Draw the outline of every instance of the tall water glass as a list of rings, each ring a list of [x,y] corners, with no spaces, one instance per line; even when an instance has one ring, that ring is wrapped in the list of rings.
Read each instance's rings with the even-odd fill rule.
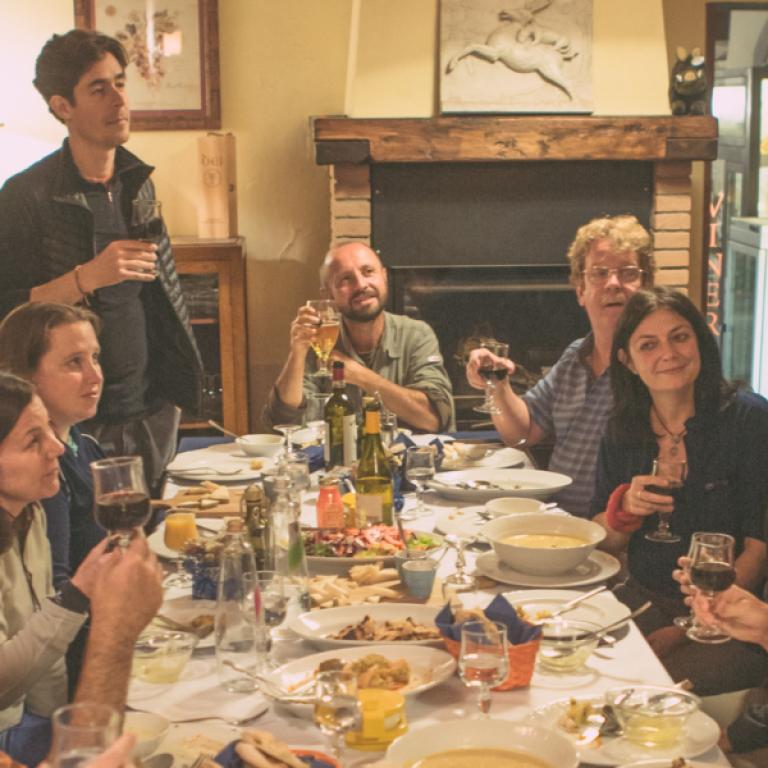
[[[325,438],[325,422],[324,411],[325,405],[329,397],[328,393],[311,393],[306,396],[306,406],[304,414],[304,425],[310,430],[312,441],[316,444],[323,445]]]
[[[417,517],[430,514],[423,502],[423,493],[427,486],[428,481],[434,477],[435,473],[434,449],[430,446],[423,447],[412,447],[407,450],[405,467],[407,479],[417,487],[417,507],[415,513]]]
[[[52,747],[49,757],[53,768],[76,768],[89,762],[103,753],[119,736],[120,718],[117,712],[108,705],[92,703],[79,703],[65,706],[54,711],[52,718]]]
[[[261,612],[263,616],[262,649],[264,656],[264,664],[268,669],[276,666],[272,654],[273,645],[272,630],[280,625],[286,618],[289,599],[282,575],[272,570],[260,570],[243,576],[246,590],[252,590],[256,599],[261,599]]]
[[[506,678],[508,671],[508,652],[507,629],[502,623],[487,621],[469,621],[462,624],[459,663],[459,673],[465,685],[479,688],[478,707],[483,717],[488,717],[491,706],[491,688],[499,684]]]

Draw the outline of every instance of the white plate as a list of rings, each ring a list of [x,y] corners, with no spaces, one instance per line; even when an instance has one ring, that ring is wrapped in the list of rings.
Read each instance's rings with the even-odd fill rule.
[[[649,749],[631,743],[621,737],[603,737],[600,746],[579,746],[574,743],[578,740],[578,734],[569,734],[556,724],[568,705],[571,699],[562,699],[538,708],[530,718],[531,722],[545,728],[553,728],[573,742],[582,762],[602,766],[615,766],[634,761],[646,759],[673,759],[677,757],[689,758],[702,754],[717,744],[720,734],[720,728],[712,718],[699,710],[691,716],[684,730],[684,738],[676,745],[667,749]],[[587,697],[600,708],[604,702],[603,697]]]
[[[618,573],[620,569],[620,563],[615,557],[598,550],[594,550],[587,559],[573,570],[563,574],[548,576],[536,576],[519,572],[501,563],[493,551],[482,554],[476,559],[476,568],[479,573],[501,583],[524,587],[559,588],[581,586],[603,581]]]
[[[452,534],[464,538],[473,539],[477,537],[480,528],[488,522],[488,517],[481,517],[480,513],[485,513],[485,508],[481,506],[473,506],[469,507],[459,507],[440,513],[435,524],[435,531],[443,535]],[[541,513],[562,516],[570,516],[563,509],[553,508]]]
[[[216,602],[211,600],[195,600],[190,596],[183,596],[165,600],[157,612],[171,619],[184,623],[204,614],[215,616]],[[196,647],[197,649],[210,648],[215,646],[214,631],[204,638],[200,639]],[[168,631],[169,627],[165,623],[153,619],[149,628]]]
[[[438,483],[437,478],[428,482],[428,486],[445,498],[462,501],[479,503],[502,497],[519,496],[535,498],[545,500],[558,491],[570,485],[573,481],[570,477],[557,473],[547,471],[528,469],[471,469],[467,470],[440,473]],[[497,489],[466,489],[450,486],[459,482],[472,482],[477,480],[490,482],[501,487]]]
[[[180,453],[167,465],[166,470],[169,475],[178,479],[194,482],[205,480],[221,483],[242,483],[260,477],[263,470],[272,468],[275,463],[273,458],[247,456],[233,443],[215,445],[202,449]],[[262,462],[262,468],[258,470],[251,469],[250,462],[257,458]]]
[[[391,661],[406,659],[411,671],[411,679],[405,687],[397,689],[406,696],[414,695],[435,687],[452,676],[457,666],[453,657],[445,651],[434,648],[401,644],[390,644],[338,649],[302,657],[283,665],[267,675],[269,679],[288,690],[300,686],[312,677],[321,662],[331,659],[339,659],[346,663],[370,654],[378,654]]]
[[[630,615],[630,609],[609,593],[600,593],[588,599],[563,615],[564,618],[588,622],[603,627],[626,618]],[[526,591],[504,593],[505,597],[511,605],[521,605],[529,615],[534,615],[538,611],[546,611],[553,612],[560,608],[563,604],[579,596],[582,592],[574,590],[524,590]]]
[[[624,763],[617,768],[670,768],[671,762],[669,758],[661,760],[655,759],[650,760],[646,759],[636,761],[634,760],[630,763]],[[686,760],[685,768],[712,768],[712,763],[705,763],[697,761]]]
[[[351,566],[381,563],[382,567],[394,567],[395,559],[393,555],[367,557],[343,557],[313,556],[307,555],[307,563],[312,574],[346,574]],[[426,533],[435,540],[437,546],[427,551],[431,554],[440,549],[444,544],[443,538],[440,534],[412,529],[406,526],[406,531],[412,531],[417,534]]]
[[[178,556],[177,552],[168,548],[164,542],[164,533],[165,523],[163,520],[148,538],[147,540],[150,550],[159,557],[170,560],[175,560]],[[199,518],[200,527],[217,531],[223,529],[226,520],[222,518]],[[199,532],[209,535],[213,535],[207,530]]]
[[[479,459],[461,458],[455,461],[444,460],[441,466],[441,473],[445,471],[462,470],[480,468],[486,469],[503,468],[518,468],[524,466],[526,458],[525,454],[521,451],[507,447],[497,449],[492,449],[488,455]]]
[[[420,641],[377,642],[333,639],[328,637],[347,626],[358,623],[368,616],[377,622],[392,620],[403,620],[410,616],[416,623],[434,627],[434,620],[441,608],[437,606],[429,606],[421,604],[392,603],[390,604],[373,604],[339,607],[307,612],[295,617],[289,624],[290,629],[302,638],[316,647],[327,649],[366,646],[417,646],[442,644],[442,640]]]

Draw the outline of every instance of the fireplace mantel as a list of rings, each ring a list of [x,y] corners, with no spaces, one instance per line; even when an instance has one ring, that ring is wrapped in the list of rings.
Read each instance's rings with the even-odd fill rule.
[[[459,117],[421,118],[354,119],[339,117],[317,117],[312,120],[317,163],[322,165],[388,163],[541,161],[552,160],[686,161],[715,159],[717,151],[717,120],[711,117],[634,116],[630,117],[584,116],[463,116]]]

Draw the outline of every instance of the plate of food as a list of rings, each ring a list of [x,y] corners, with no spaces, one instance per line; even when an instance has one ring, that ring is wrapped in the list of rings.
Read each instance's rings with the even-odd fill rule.
[[[267,457],[254,458],[244,454],[232,443],[209,446],[207,448],[180,453],[167,465],[166,470],[168,474],[176,479],[194,481],[207,480],[219,483],[243,483],[260,477],[263,470],[271,469],[275,464],[275,460]]]
[[[460,441],[444,442],[442,460],[440,466],[440,471],[460,470],[466,469],[481,468],[491,469],[496,468],[515,468],[524,466],[527,457],[522,451],[512,448],[506,447],[499,443],[486,444],[478,443],[464,443]]]
[[[657,745],[650,748],[628,741],[620,732],[618,725],[611,722],[611,713],[604,710],[605,701],[603,697],[571,698],[554,701],[537,709],[529,719],[533,724],[553,729],[569,738],[576,748],[581,762],[601,766],[616,766],[645,759],[668,759],[671,763],[672,759],[696,757],[717,744],[720,733],[719,725],[710,717],[699,710],[691,715],[682,729],[680,738],[667,746]]]
[[[524,620],[535,622],[547,619],[566,602],[578,597],[582,592],[575,590],[532,590],[508,592],[503,595]],[[564,618],[587,622],[602,627],[623,620],[629,616],[631,610],[608,591],[593,596],[563,614]]]
[[[346,571],[350,566],[362,563],[380,563],[384,565],[394,565],[394,554],[404,548],[397,527],[379,524],[363,528],[325,529],[305,529],[303,533],[308,564],[311,571],[325,573]],[[443,546],[444,540],[439,534],[406,530],[409,549],[431,552]]]
[[[441,607],[407,603],[347,606],[303,613],[293,619],[288,626],[297,634],[317,648],[340,649],[361,646],[395,644],[413,646],[442,644],[441,637],[434,621]]]
[[[487,469],[478,468],[459,471],[441,472],[438,477],[428,481],[428,486],[442,497],[452,500],[479,503],[502,497],[517,496],[529,497],[544,500],[572,483],[572,479],[565,475],[548,471],[529,469]]]
[[[340,648],[303,657],[284,664],[266,676],[269,680],[292,694],[301,695],[312,688],[315,677],[319,672],[336,669],[354,672],[358,678],[358,688],[369,688],[398,691],[406,696],[415,695],[435,687],[452,676],[456,668],[456,660],[446,651],[435,648],[392,643],[388,645],[375,645],[363,647]]]

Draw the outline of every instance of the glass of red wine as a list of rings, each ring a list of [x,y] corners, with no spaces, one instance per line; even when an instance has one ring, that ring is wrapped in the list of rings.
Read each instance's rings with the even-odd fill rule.
[[[667,480],[667,485],[659,485],[649,484],[644,487],[646,491],[660,495],[672,497],[676,508],[680,501],[687,474],[687,462],[676,459],[655,459],[653,463],[652,474]],[[670,517],[672,513],[657,511],[658,519],[657,529],[645,535],[646,540],[663,543],[675,543],[681,541],[681,537],[673,533],[670,528]]]
[[[145,478],[142,458],[138,456],[124,456],[95,461],[90,464],[93,476],[95,504],[95,519],[122,547],[126,547],[137,529],[141,529],[148,521],[151,513],[150,500]]]
[[[509,667],[507,629],[502,623],[487,621],[469,621],[462,624],[459,663],[460,677],[466,686],[479,688],[478,707],[482,717],[489,717],[491,705],[491,687],[499,684],[506,679]]]
[[[133,202],[131,225],[131,235],[136,239],[146,242],[158,244],[163,236],[162,206],[160,200],[150,199],[138,199]]]
[[[710,599],[718,593],[727,590],[734,582],[736,577],[734,553],[734,540],[731,535],[719,533],[696,533],[696,540],[691,552],[690,578],[693,586]],[[731,639],[729,635],[720,629],[702,624],[695,620],[693,625],[686,633],[689,638],[700,643],[716,644],[726,642]]]
[[[509,350],[509,344],[490,339],[482,342],[479,348],[488,351],[481,358],[478,372],[485,382],[485,401],[480,405],[474,408],[476,412],[492,414],[498,414],[499,410],[493,400],[493,394],[497,385],[507,377],[508,371],[506,365],[493,358],[508,358]]]

